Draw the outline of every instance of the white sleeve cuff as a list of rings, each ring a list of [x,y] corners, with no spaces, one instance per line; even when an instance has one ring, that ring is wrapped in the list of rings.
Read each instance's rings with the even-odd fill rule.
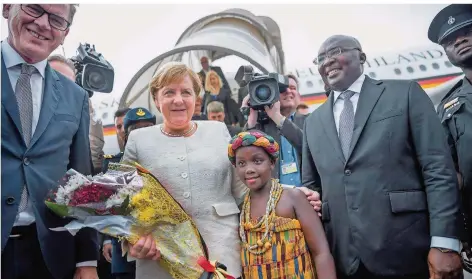
[[[76,264],[76,267],[97,267],[97,261],[84,261],[86,262],[81,262]]]
[[[449,249],[457,252],[460,253],[460,242],[458,239],[443,237],[433,236],[431,242],[431,248],[440,248]]]

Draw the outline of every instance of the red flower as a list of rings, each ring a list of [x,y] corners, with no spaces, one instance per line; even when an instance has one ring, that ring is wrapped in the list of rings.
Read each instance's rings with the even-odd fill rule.
[[[106,202],[107,199],[115,193],[115,191],[107,188],[101,185],[95,184],[84,186],[75,191],[73,194],[69,206],[76,206],[85,204],[92,203]]]

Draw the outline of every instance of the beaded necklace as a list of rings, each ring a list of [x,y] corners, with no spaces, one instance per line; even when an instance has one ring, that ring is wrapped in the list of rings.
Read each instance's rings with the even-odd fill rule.
[[[175,134],[169,133],[164,131],[163,125],[160,126],[160,129],[163,134],[170,137],[184,137],[188,135],[194,131],[196,129],[197,125],[193,122],[191,123],[191,127],[186,131],[181,134]]]
[[[278,179],[272,179],[272,184],[269,197],[266,208],[266,212],[257,224],[253,225],[250,216],[250,194],[248,193],[245,197],[240,218],[240,230],[239,228],[240,237],[244,246],[250,253],[258,255],[266,252],[272,246],[271,241],[275,226],[275,208],[281,196],[283,189]],[[256,241],[256,244],[250,245],[247,240],[245,231],[265,231],[262,238]]]

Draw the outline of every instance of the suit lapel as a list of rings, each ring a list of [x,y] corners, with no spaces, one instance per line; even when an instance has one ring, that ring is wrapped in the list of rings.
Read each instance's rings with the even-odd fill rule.
[[[336,156],[345,164],[345,159],[342,151],[334,119],[333,108],[334,94],[330,94],[327,101],[319,108],[321,116],[318,120],[320,121],[325,131],[326,136],[333,147],[335,151]]]
[[[39,118],[38,123],[31,142],[30,146],[33,146],[43,133],[48,125],[57,107],[60,96],[59,92],[62,86],[56,73],[54,73],[48,64],[46,68],[45,75],[45,82],[43,94],[43,99]]]
[[[19,133],[22,135],[21,138],[23,139],[20,115],[19,114],[19,110],[15,94],[10,81],[6,66],[2,56],[1,60],[2,78],[2,105],[10,116]]]
[[[385,88],[381,81],[373,80],[366,76],[364,83],[362,87],[356,111],[354,125],[354,129],[349,153],[348,158],[350,157],[358,141],[368,119],[370,115],[378,100],[382,94]]]

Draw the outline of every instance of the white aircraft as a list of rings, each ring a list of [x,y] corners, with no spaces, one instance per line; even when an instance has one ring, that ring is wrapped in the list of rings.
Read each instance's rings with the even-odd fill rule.
[[[453,66],[448,60],[441,46],[435,45],[431,45],[420,48],[413,48],[403,51],[370,57],[367,52],[367,63],[365,64],[364,73],[374,79],[404,79],[417,81],[428,94],[436,106],[447,91],[446,89],[451,87],[464,77],[462,71],[458,68]],[[320,76],[316,67],[302,69],[297,69],[293,72],[300,80],[300,92],[302,96],[302,101],[311,107],[312,110],[316,108],[326,100],[326,96],[324,93],[324,84]]]
[[[428,94],[436,106],[447,91],[451,87],[463,78],[463,74],[459,68],[453,66],[448,60],[443,50],[440,46],[432,45],[426,47],[409,49],[396,53],[388,53],[369,58],[365,66],[364,73],[375,79],[401,79],[416,80]],[[326,99],[323,82],[316,67],[297,69],[289,71],[297,76],[300,84],[299,89],[301,96],[301,101],[309,106],[313,110],[323,103]],[[102,119],[106,144],[105,147],[105,153],[114,153],[118,152],[118,148],[113,116],[119,105],[119,100],[109,100],[101,103],[96,110],[97,116]],[[234,73],[226,73],[225,75],[233,90],[237,92],[238,88],[234,78]]]
[[[238,9],[231,9],[203,17],[192,24],[183,32],[173,48],[151,60],[138,71],[129,83],[120,99],[104,102],[95,108],[98,116],[102,119],[106,144],[104,150],[105,154],[113,154],[119,151],[114,125],[114,114],[118,107],[145,107],[155,114],[159,115],[148,93],[148,85],[150,80],[159,67],[163,64],[170,61],[180,61],[185,63],[195,71],[201,71],[200,58],[204,55],[218,65],[222,58],[232,56],[240,58],[246,64],[251,64],[256,71],[262,73],[276,72],[281,73],[291,73],[286,70],[285,55],[282,46],[280,28],[274,20],[265,16],[257,16],[246,10]],[[368,60],[364,68],[364,73],[375,79],[402,79],[415,80],[426,90],[436,106],[450,88],[464,76],[460,69],[450,64],[441,46],[431,45],[383,55],[367,55]],[[291,72],[297,76],[300,84],[299,89],[301,100],[314,110],[326,100],[323,82],[316,67],[300,69],[295,69]],[[235,73],[230,73],[226,70],[225,76],[233,92],[233,97],[237,98],[238,86],[234,79]]]

